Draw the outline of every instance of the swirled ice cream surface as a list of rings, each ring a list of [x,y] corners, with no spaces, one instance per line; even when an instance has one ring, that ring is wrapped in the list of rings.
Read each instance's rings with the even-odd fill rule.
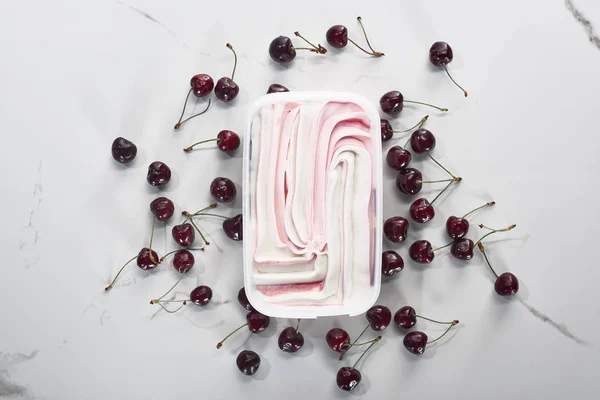
[[[374,282],[375,218],[375,181],[372,125],[377,122],[360,105],[350,101],[281,101],[262,105],[252,120],[250,136],[251,144],[249,185],[251,219],[247,222],[252,233],[248,256],[252,258],[251,278],[259,297],[265,302],[289,306],[343,306],[349,302],[364,301],[372,292]]]

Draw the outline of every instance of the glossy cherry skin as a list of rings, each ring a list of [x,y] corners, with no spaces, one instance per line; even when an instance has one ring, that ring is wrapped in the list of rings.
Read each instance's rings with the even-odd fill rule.
[[[384,251],[382,254],[382,275],[387,277],[391,277],[399,273],[404,267],[404,262],[401,256],[397,252],[389,250],[391,251]]]
[[[413,132],[411,135],[410,141],[411,147],[415,153],[421,154],[432,150],[435,148],[436,142],[435,136],[427,129],[420,128]]]
[[[384,94],[380,99],[380,106],[383,112],[392,115],[397,114],[401,112],[403,108],[403,101],[404,99],[402,94],[398,91],[394,90],[395,91],[390,91]]]
[[[304,339],[303,335],[299,332],[298,333],[294,327],[286,327],[280,334],[278,338],[278,345],[281,350],[288,353],[294,353],[304,346]]]
[[[172,216],[174,212],[174,206],[173,202],[169,199],[165,197],[160,197],[153,200],[150,204],[150,208],[151,212],[155,215],[156,219],[160,221],[165,221],[169,220]]]
[[[239,214],[235,216],[223,221],[222,226],[225,233],[231,240],[238,241],[243,241],[243,214]]]
[[[253,333],[259,333],[267,329],[270,323],[270,318],[267,316],[257,311],[251,311],[247,313],[246,318],[248,325],[248,329]]]
[[[339,328],[333,328],[328,331],[326,335],[326,341],[328,346],[333,350],[340,353],[346,350],[350,347],[350,337],[347,331]]]
[[[416,313],[415,309],[410,306],[404,306],[397,311],[394,316],[394,321],[396,325],[402,328],[407,329],[411,328],[415,325],[417,320]]]
[[[237,297],[238,301],[242,307],[249,311],[255,311],[255,310],[248,300],[244,287],[242,287],[239,291]]]
[[[400,216],[396,216],[388,219],[384,222],[383,229],[384,234],[387,239],[394,243],[399,243],[404,241],[407,237],[407,232],[409,227],[409,223],[407,219]]]
[[[345,391],[351,391],[360,383],[361,379],[361,373],[357,369],[349,367],[343,367],[338,370],[336,377],[336,382],[339,388]]]
[[[269,46],[269,54],[272,59],[277,62],[283,63],[292,61],[296,56],[296,51],[294,47],[290,38],[285,36],[280,36],[274,39],[273,39]]]
[[[428,222],[434,218],[435,214],[434,208],[427,199],[423,198],[419,198],[412,203],[409,209],[409,213],[412,219],[416,222],[420,223],[424,223]]]
[[[391,321],[392,317],[391,312],[388,307],[381,305],[375,305],[368,310],[365,315],[372,329],[376,331],[381,331],[387,328]]]
[[[431,263],[435,256],[432,250],[432,246],[430,242],[426,240],[419,240],[412,243],[409,249],[409,254],[412,260],[418,263],[425,264]]]
[[[213,294],[212,289],[207,286],[201,285],[192,290],[190,294],[190,301],[194,304],[200,306],[206,306],[211,301]]]
[[[149,165],[147,175],[147,181],[150,185],[155,186],[162,186],[166,184],[170,181],[171,177],[171,171],[169,167],[164,163],[159,161],[155,161]]]
[[[468,232],[469,228],[469,222],[464,218],[460,218],[455,216],[451,216],[447,219],[446,226],[446,230],[451,239],[456,239],[461,238],[465,236]]]
[[[139,251],[137,258],[137,266],[143,270],[151,270],[157,267],[159,263],[159,258],[156,252],[152,249],[152,260],[150,254],[150,249],[144,247]],[[153,258],[156,261],[152,261]]]
[[[380,119],[380,124],[382,141],[386,141],[390,140],[393,136],[393,131],[392,127],[390,123],[387,119]]]
[[[496,279],[494,287],[497,294],[501,296],[508,296],[513,295],[517,293],[519,288],[519,283],[517,277],[511,273],[507,272],[502,274]]]
[[[396,185],[400,192],[409,195],[413,195],[418,193],[422,188],[422,183],[419,182],[422,181],[422,173],[418,170],[414,168],[404,168],[397,173],[396,180]]]
[[[172,229],[172,236],[176,243],[183,247],[189,247],[194,242],[195,238],[195,231],[193,227],[190,223],[184,223],[179,225],[175,225]]]
[[[348,31],[346,27],[342,25],[335,25],[327,30],[326,35],[326,39],[329,44],[330,45],[335,48],[343,48],[347,45],[348,41]]]
[[[237,96],[239,92],[239,87],[231,78],[225,77],[221,77],[217,82],[215,86],[215,93],[216,97],[224,102],[228,102],[234,100]]]
[[[449,44],[445,42],[435,42],[431,47],[429,51],[429,60],[434,66],[441,67],[445,66],[453,60],[453,51]]]
[[[407,150],[399,146],[394,146],[389,149],[386,157],[386,161],[388,165],[392,168],[400,171],[406,168],[410,162],[412,158],[411,153]]]
[[[460,239],[455,239],[451,247],[450,251],[452,256],[458,259],[463,260],[469,260],[473,258],[473,250],[474,244],[472,240],[467,238],[458,238]]]
[[[193,255],[190,251],[182,249],[176,252],[173,258],[173,266],[179,273],[184,273],[190,270],[193,266],[195,262],[195,259]]]
[[[256,373],[260,365],[261,360],[258,354],[252,351],[248,350],[244,350],[239,353],[236,359],[236,364],[239,370],[245,375],[252,375]]]
[[[118,137],[113,141],[111,149],[111,153],[114,159],[120,163],[126,164],[134,160],[137,154],[137,148],[135,144],[128,140],[121,137]]]
[[[193,94],[198,97],[203,97],[209,95],[212,91],[214,87],[214,82],[212,78],[207,74],[197,74],[192,77],[190,81],[190,85],[192,89]]]
[[[240,137],[235,132],[228,130],[221,130],[217,136],[217,145],[220,150],[224,152],[232,152],[239,148],[240,144]]]
[[[286,87],[282,85],[278,84],[271,84],[268,89],[267,94],[276,93],[289,92],[289,89]]]
[[[422,355],[425,349],[428,339],[427,335],[425,333],[418,331],[407,332],[403,340],[403,343],[406,349],[410,352],[417,355]]]
[[[217,201],[223,203],[227,203],[231,202],[235,199],[237,192],[235,185],[230,179],[223,177],[216,177],[211,183],[210,188],[210,192],[213,198]]]

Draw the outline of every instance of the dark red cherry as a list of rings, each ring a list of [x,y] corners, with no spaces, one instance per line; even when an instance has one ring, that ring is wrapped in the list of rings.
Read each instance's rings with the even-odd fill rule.
[[[497,294],[501,296],[508,296],[513,295],[517,293],[519,288],[519,284],[518,280],[514,274],[507,272],[505,272],[496,279],[494,287]]]
[[[397,252],[389,250],[391,251],[384,251],[382,254],[382,275],[387,277],[391,277],[399,273],[404,267],[404,262],[401,256]]]
[[[327,332],[326,337],[326,341],[328,346],[333,350],[340,353],[346,350],[350,347],[350,337],[347,331],[340,328],[333,328]]]
[[[383,228],[384,234],[388,240],[392,242],[397,243],[404,241],[407,237],[407,233],[409,226],[408,220],[404,218],[399,216],[395,216],[388,219],[384,222]]]
[[[183,247],[188,247],[194,242],[195,238],[195,231],[193,227],[190,223],[184,223],[179,225],[175,225],[172,229],[172,236],[176,243]]]
[[[251,311],[247,313],[246,318],[248,325],[249,330],[253,333],[259,333],[267,329],[270,323],[270,318],[267,316],[257,311]]]
[[[398,90],[394,90],[386,93],[380,98],[380,106],[383,112],[392,115],[397,114],[402,111],[404,98],[402,94]]]
[[[357,369],[349,367],[343,367],[338,370],[336,377],[336,382],[339,388],[345,391],[351,391],[360,383],[361,379],[361,373]]]
[[[288,91],[290,90],[286,87],[282,85],[278,84],[271,84],[268,89],[267,94],[274,93],[290,92]]]
[[[399,190],[403,193],[409,195],[413,195],[419,192],[422,188],[422,173],[418,170],[414,168],[406,168],[399,171],[396,177],[396,185]]]
[[[234,100],[237,96],[239,92],[239,87],[231,78],[225,77],[221,77],[217,82],[215,89],[215,93],[216,97],[224,102],[228,102]]]
[[[446,230],[448,234],[452,239],[456,239],[461,238],[465,236],[469,229],[469,222],[464,218],[460,218],[455,216],[451,216],[447,219],[446,226]]]
[[[236,359],[236,364],[239,370],[245,375],[251,375],[255,374],[259,367],[261,362],[260,358],[258,354],[252,351],[248,350],[244,350],[239,353]]]
[[[248,300],[244,286],[239,290],[237,298],[239,303],[247,310],[251,311],[255,311],[255,310]]]
[[[386,157],[386,161],[388,165],[392,168],[400,171],[406,168],[410,162],[412,158],[411,153],[407,150],[399,146],[394,146],[389,149]]]
[[[214,82],[212,78],[207,74],[197,74],[192,77],[190,81],[190,85],[192,89],[193,94],[198,97],[203,97],[209,95],[212,91],[214,87]]]
[[[415,153],[421,154],[432,150],[435,148],[436,142],[435,136],[427,129],[420,128],[413,132],[411,136],[410,141],[411,147]]]
[[[223,203],[227,203],[231,202],[235,199],[237,192],[235,185],[230,179],[223,177],[216,177],[211,183],[210,188],[210,192],[213,198],[217,201]]]
[[[189,271],[193,266],[195,262],[195,259],[193,255],[190,251],[182,249],[176,252],[173,259],[173,266],[178,272],[183,273]]]
[[[150,204],[150,208],[151,212],[155,215],[156,219],[160,221],[165,221],[169,220],[172,216],[174,212],[174,206],[173,202],[169,199],[165,197],[160,197],[153,200]]]
[[[222,226],[225,233],[231,240],[238,241],[243,241],[243,217],[241,213],[237,215],[223,221]]]
[[[221,130],[217,136],[217,145],[220,150],[224,152],[232,152],[239,148],[240,142],[240,137],[235,132],[228,130]]]
[[[139,251],[137,258],[137,266],[143,270],[150,270],[156,268],[159,263],[159,258],[156,252],[153,249],[150,254],[150,249],[144,247]],[[151,257],[152,254],[152,259]]]
[[[399,327],[407,329],[412,328],[416,323],[417,318],[415,309],[410,306],[404,306],[397,311],[394,316],[394,321]]]
[[[467,238],[460,238],[453,241],[451,248],[451,254],[456,258],[462,260],[468,260],[472,259],[473,255],[473,251],[474,243],[473,241]]]
[[[269,54],[271,58],[275,61],[280,63],[292,61],[296,56],[296,51],[294,47],[290,38],[285,36],[280,36],[274,39],[273,39],[269,46]]]
[[[449,44],[445,42],[435,42],[431,47],[429,51],[429,59],[431,63],[435,66],[439,67],[443,67],[450,63],[453,59],[453,51]]]
[[[372,329],[376,331],[381,331],[385,329],[390,324],[392,316],[390,311],[388,307],[381,305],[375,305],[368,310],[365,315]]]
[[[155,186],[162,186],[166,184],[170,181],[171,177],[171,171],[169,167],[164,163],[159,161],[155,161],[149,165],[147,175],[147,181],[150,185]]]
[[[425,223],[433,219],[435,215],[435,212],[433,207],[427,199],[423,198],[419,198],[412,203],[409,209],[410,217],[416,222],[421,223]]]
[[[407,332],[403,340],[403,343],[406,349],[410,352],[417,355],[422,355],[425,349],[428,339],[427,335],[425,333],[418,331]]]
[[[417,240],[410,246],[409,250],[409,254],[412,260],[418,263],[426,264],[432,262],[435,256],[430,242],[426,240]]]
[[[196,305],[201,306],[206,306],[211,301],[213,294],[212,289],[207,286],[201,285],[192,290],[190,294],[190,301]]]
[[[335,48],[342,48],[346,46],[348,42],[348,31],[346,27],[342,25],[334,25],[327,30],[326,35],[326,39],[329,44],[330,45]]]
[[[281,350],[288,353],[294,353],[304,346],[304,337],[300,332],[296,331],[296,327],[286,327],[280,334],[278,338],[278,345]]]
[[[121,137],[119,137],[114,140],[112,144],[111,151],[113,158],[120,163],[128,163],[135,159],[137,152],[137,148],[135,144],[128,140]]]
[[[386,119],[380,119],[380,124],[382,141],[386,141],[390,140],[393,136],[393,130],[390,122]]]

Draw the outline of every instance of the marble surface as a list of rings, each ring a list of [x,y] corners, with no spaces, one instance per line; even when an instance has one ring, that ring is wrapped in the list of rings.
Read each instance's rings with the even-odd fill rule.
[[[600,50],[594,28],[600,26],[600,4],[595,0],[481,2],[472,0],[303,2],[95,1],[1,2],[0,6],[0,88],[2,195],[0,294],[0,399],[183,399],[278,398],[433,399],[598,398],[598,283],[600,276],[594,253],[599,241],[597,195]],[[264,334],[240,333],[217,352],[215,342],[245,320],[235,296],[242,283],[240,245],[225,238],[217,222],[202,222],[213,243],[178,289],[184,294],[200,282],[214,288],[214,303],[206,309],[188,308],[177,314],[165,314],[147,302],[169,288],[178,276],[167,264],[148,274],[132,266],[109,295],[102,290],[121,264],[147,243],[151,222],[148,203],[161,192],[174,200],[177,210],[198,208],[210,201],[208,186],[214,176],[224,175],[241,184],[241,156],[227,157],[210,148],[186,155],[180,150],[193,141],[213,137],[221,128],[243,132],[247,105],[275,81],[295,90],[344,90],[359,93],[376,102],[385,91],[399,88],[407,99],[435,102],[452,110],[446,115],[410,105],[392,123],[398,129],[409,127],[426,113],[432,115],[426,126],[438,136],[437,158],[465,180],[440,201],[436,218],[425,229],[410,229],[410,240],[425,238],[438,245],[446,242],[442,226],[448,215],[460,214],[492,198],[498,205],[473,217],[471,237],[478,237],[477,222],[497,226],[518,223],[517,229],[488,241],[489,255],[498,271],[512,270],[522,281],[519,296],[505,301],[494,294],[491,276],[479,254],[466,266],[442,252],[430,267],[407,264],[398,277],[384,284],[379,301],[394,310],[408,303],[430,318],[460,318],[461,326],[417,359],[402,349],[402,333],[392,327],[383,332],[384,339],[360,365],[364,382],[350,395],[337,389],[334,376],[341,364],[324,343],[324,333],[333,326],[345,327],[354,337],[365,326],[365,318],[326,318],[302,323],[307,346],[294,356],[283,354],[275,344],[279,330],[294,321],[276,320]],[[266,49],[271,39],[282,33],[292,37],[295,30],[323,44],[326,28],[342,22],[361,43],[356,15],[362,15],[375,48],[387,54],[383,59],[370,59],[352,47],[322,57],[301,53],[289,68],[271,63]],[[224,43],[232,42],[240,57],[236,79],[242,90],[231,106],[215,102],[208,113],[173,132],[191,75],[204,71],[217,79],[230,73],[232,58]],[[436,39],[450,42],[456,54],[450,69],[471,94],[466,100],[442,72],[428,65],[427,50]],[[163,193],[144,181],[148,163],[162,159],[173,168],[173,181]],[[139,152],[133,166],[123,167],[110,158],[110,144],[119,135],[136,142]],[[407,214],[408,200],[397,195],[392,172],[384,169],[385,215]],[[243,377],[235,366],[235,356],[243,347],[259,352],[263,361],[256,377]],[[160,223],[154,241],[161,254],[174,247],[166,228]],[[433,178],[445,176],[433,163],[419,159],[413,163]],[[241,209],[240,199],[220,211],[232,215]],[[408,244],[386,245],[407,258]],[[419,326],[434,336],[440,329],[419,321]],[[346,363],[359,357],[354,350]],[[422,192],[432,197],[434,188]]]

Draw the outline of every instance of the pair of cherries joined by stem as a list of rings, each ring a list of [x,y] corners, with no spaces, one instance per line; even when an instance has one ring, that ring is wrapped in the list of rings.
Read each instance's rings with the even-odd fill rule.
[[[429,54],[429,59],[432,65],[439,67],[444,69],[450,79],[459,89],[463,91],[464,96],[467,97],[468,95],[467,91],[462,88],[453,78],[450,74],[448,70],[447,66],[453,59],[453,51],[449,44],[445,42],[436,42],[430,47]]]
[[[370,349],[377,343],[381,340],[382,336],[379,336],[372,341],[371,341],[369,346],[361,355],[353,365],[352,367],[341,367],[338,371],[336,375],[336,383],[338,387],[342,390],[346,391],[350,391],[357,387],[360,382],[361,382],[362,376],[360,372],[356,367],[359,362]]]
[[[359,49],[363,52],[367,54],[375,57],[379,57],[384,56],[384,53],[380,52],[374,50],[370,43],[365,29],[362,22],[362,18],[360,16],[356,18],[360,25],[365,39],[370,51],[365,49],[359,45],[353,40],[348,36],[348,29],[343,25],[335,25],[329,28],[326,33],[326,39],[329,45],[337,49],[345,48],[349,42],[350,42]]]
[[[223,215],[205,212],[205,208],[193,214],[191,214],[186,211],[182,213],[191,221],[191,225],[186,222],[182,224],[180,229],[187,233],[194,231],[190,228],[193,226],[202,235],[201,231],[194,225],[192,218],[201,216],[212,217],[223,219],[222,226],[224,232],[229,239],[236,241],[243,241],[243,214],[238,214],[232,217],[223,216]],[[184,244],[190,243],[190,240],[185,239]],[[174,239],[181,245],[177,239]],[[212,205],[216,207],[216,203]],[[185,236],[187,239],[189,236]]]
[[[397,311],[394,316],[394,321],[399,328],[410,329],[415,325],[418,318],[424,319],[437,324],[448,325],[448,327],[444,333],[434,340],[429,341],[427,335],[421,331],[411,331],[406,334],[403,340],[404,347],[412,354],[420,355],[424,353],[427,345],[431,344],[439,340],[443,337],[455,326],[460,322],[458,320],[454,320],[447,322],[437,321],[432,319],[417,315],[413,307],[408,306],[404,306]]]
[[[236,359],[236,365],[242,374],[247,375],[254,375],[257,371],[261,362],[260,356],[256,352],[249,350],[242,350],[238,355]],[[245,309],[249,311],[247,315],[247,321],[249,320],[248,315],[253,312],[262,315],[254,309],[248,300],[244,286],[239,291],[237,296],[239,304]],[[253,318],[254,329],[258,332],[253,332],[253,329],[248,322],[250,332],[257,333],[267,328],[270,322],[269,317],[264,318]],[[237,329],[220,342],[216,348],[220,348],[225,340],[234,333],[245,325]]]
[[[294,34],[312,47],[299,48],[294,46],[290,38],[286,36],[279,36],[272,40],[269,46],[269,54],[272,60],[279,63],[287,63],[293,60],[296,56],[296,50],[305,50],[319,54],[326,54],[328,50],[319,44],[316,46],[303,37],[297,30]]]

